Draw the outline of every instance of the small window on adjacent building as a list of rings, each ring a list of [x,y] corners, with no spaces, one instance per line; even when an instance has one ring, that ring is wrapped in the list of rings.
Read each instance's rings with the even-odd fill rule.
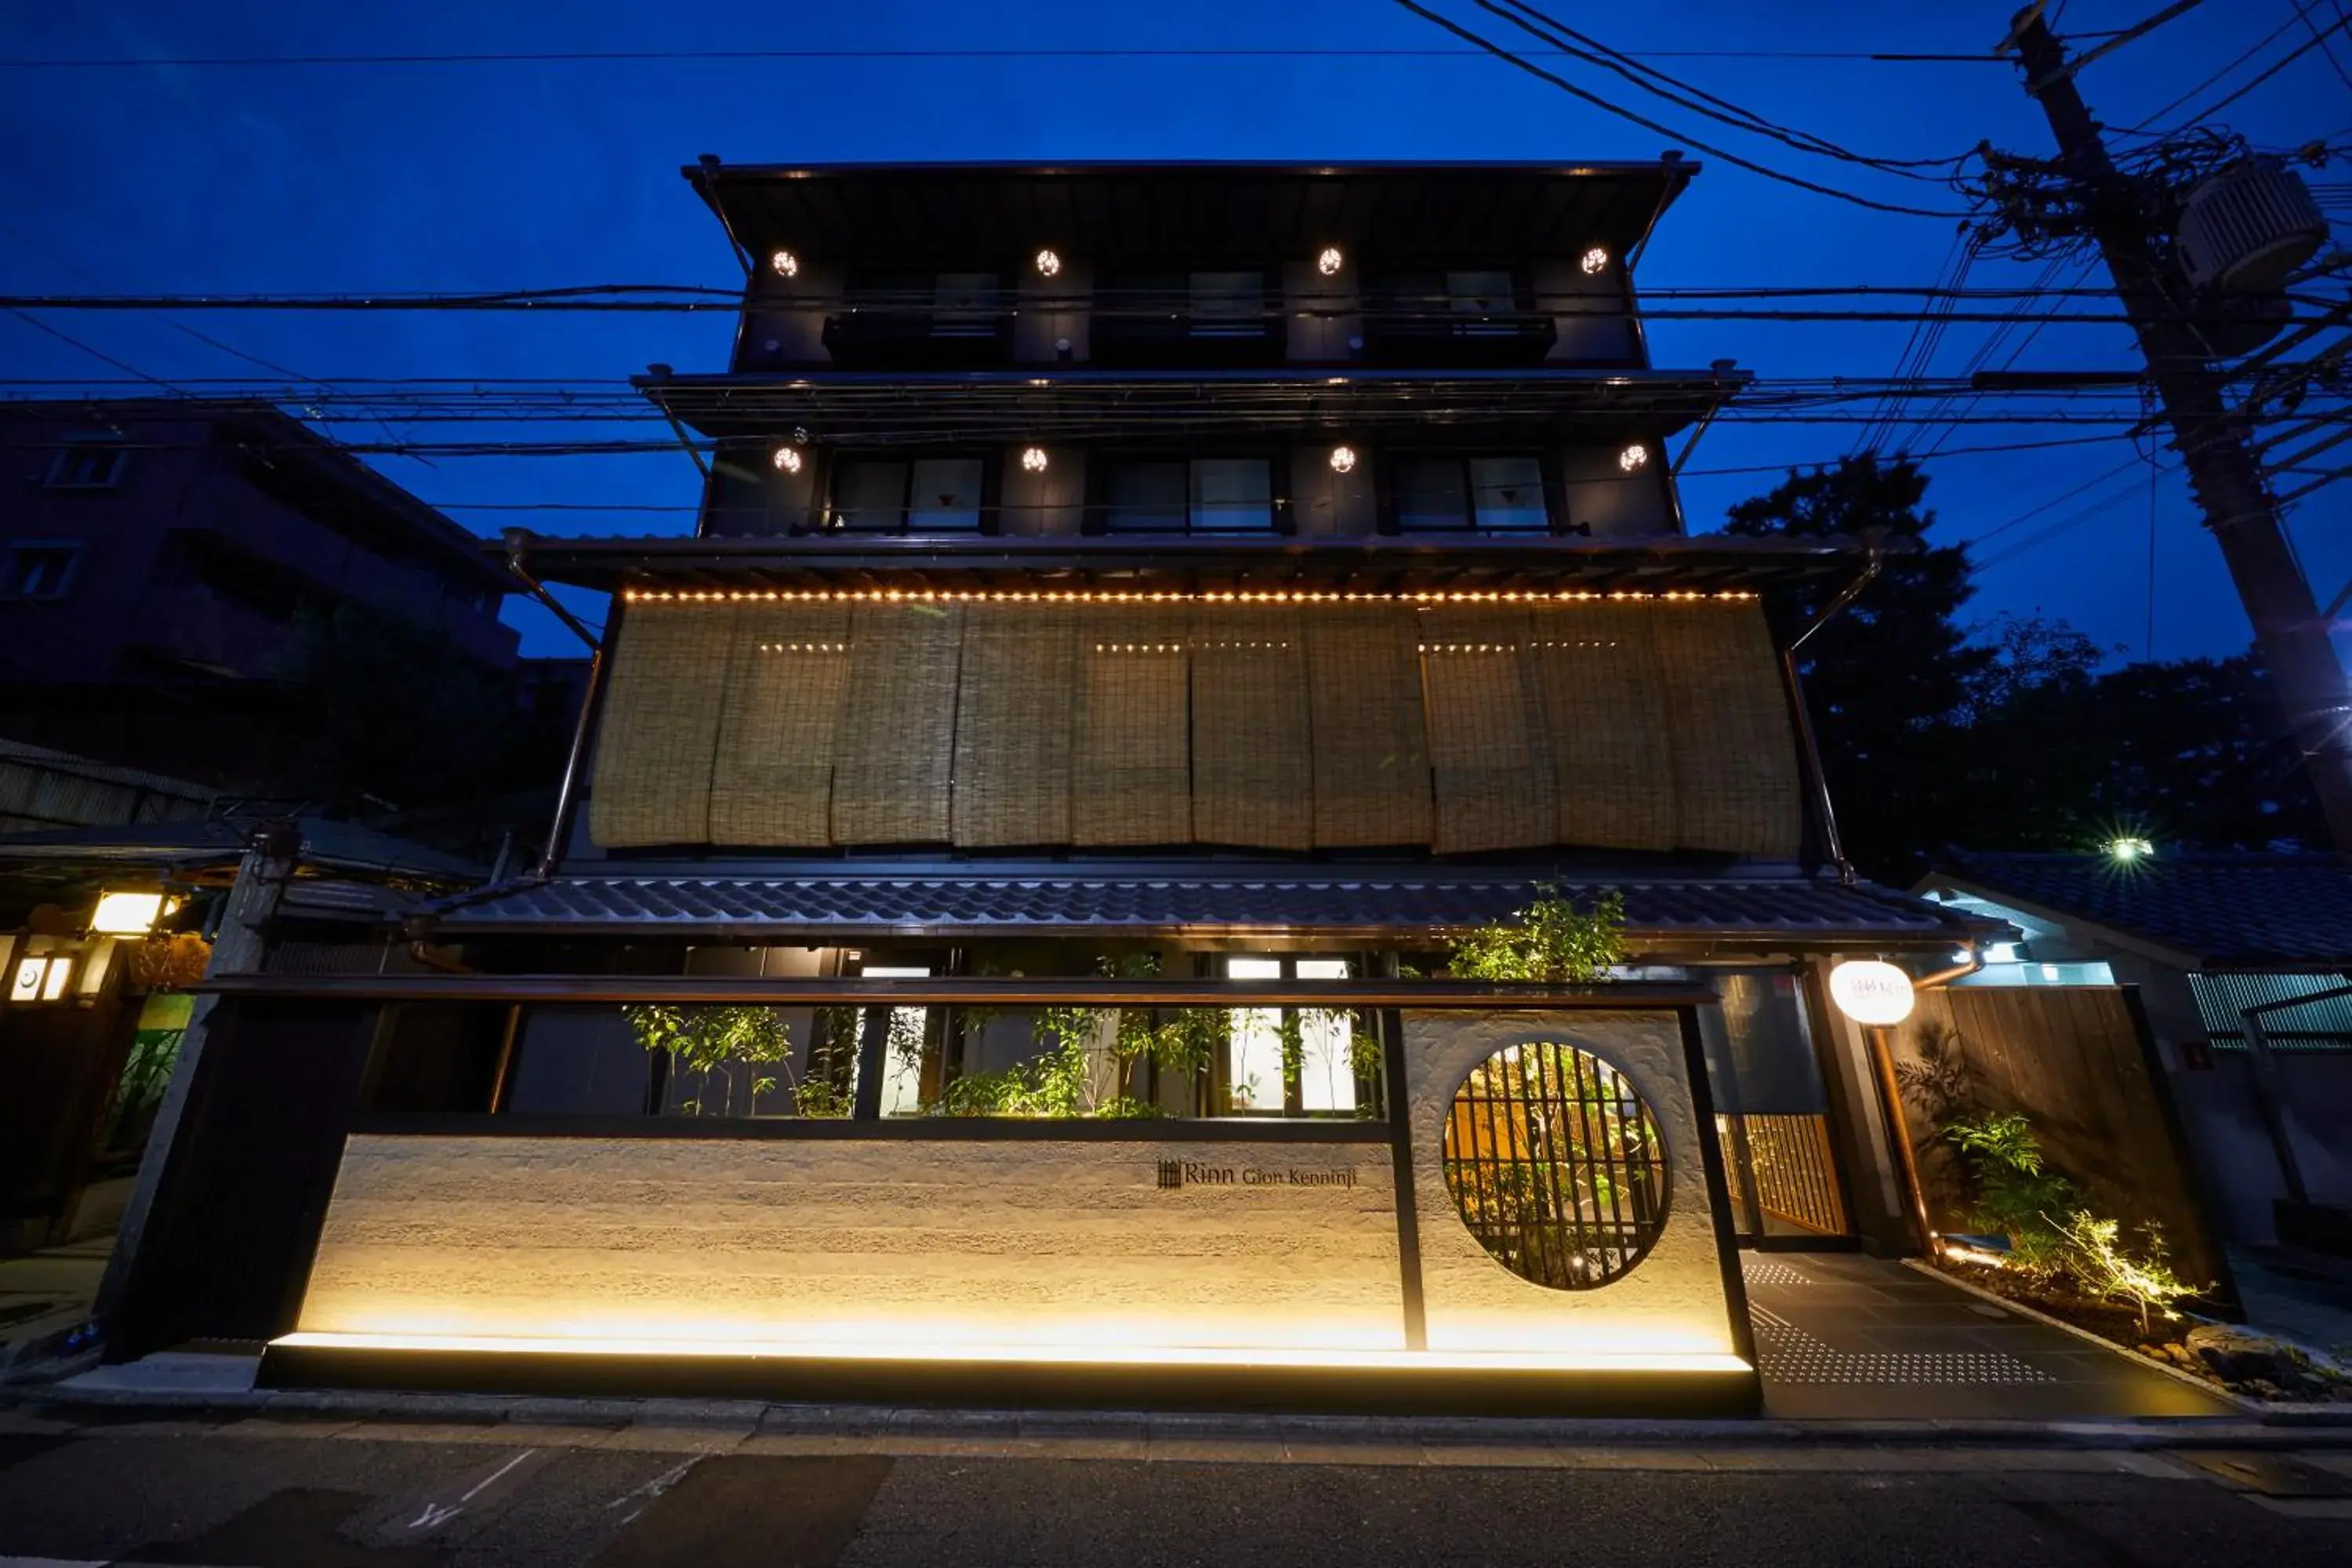
[[[69,592],[79,564],[81,546],[76,543],[26,543],[11,546],[5,552],[5,566],[0,573],[0,596],[12,599],[53,600],[62,598]]]
[[[1479,530],[1540,532],[1549,529],[1549,521],[1540,459],[1532,454],[1408,458],[1398,466],[1394,510],[1400,531]]]
[[[127,447],[109,440],[85,438],[69,441],[56,453],[46,483],[51,489],[102,489],[117,487],[127,465]]]
[[[1271,532],[1275,520],[1271,464],[1264,457],[1177,459],[1132,459],[1111,464],[1107,489],[1106,528],[1112,532]]]
[[[851,531],[889,532],[943,532],[977,531],[981,524],[983,462],[976,458],[886,459],[859,458],[844,459],[837,468],[834,489],[835,526]]]

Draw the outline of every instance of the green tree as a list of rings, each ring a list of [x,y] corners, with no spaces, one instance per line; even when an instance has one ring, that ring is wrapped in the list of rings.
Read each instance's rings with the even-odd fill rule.
[[[1999,663],[1996,649],[1972,640],[1958,616],[1975,592],[1964,547],[1927,542],[1937,515],[1924,507],[1927,478],[1908,460],[1864,458],[1792,475],[1772,491],[1732,507],[1725,531],[1745,537],[1876,537],[1893,548],[1878,578],[1862,596],[1807,643],[1800,657],[1800,673],[1848,853],[1873,877],[1902,883],[1965,808],[1954,770],[1956,746],[1983,683]],[[1768,598],[1767,614],[1782,646],[1812,623],[1850,579],[1829,576],[1790,586]]]

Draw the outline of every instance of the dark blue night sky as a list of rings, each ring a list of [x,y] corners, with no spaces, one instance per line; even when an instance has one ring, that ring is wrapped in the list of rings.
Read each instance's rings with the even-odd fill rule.
[[[503,289],[622,281],[733,286],[740,278],[717,226],[676,172],[703,151],[733,162],[1121,158],[1643,159],[1679,143],[1607,115],[1489,58],[804,59],[230,68],[0,69],[0,289],[12,293]],[[11,58],[719,48],[1447,48],[1455,42],[1385,0],[1133,8],[1097,5],[668,4],[320,5],[126,3],[42,7],[16,0],[0,47]],[[313,377],[535,376],[615,382],[652,362],[719,369],[730,338],[724,316],[210,315],[183,319],[223,343]],[[1664,225],[1636,275],[1644,287],[1933,282],[1954,242],[1954,222],[1864,212],[1704,158],[1707,171]],[[1717,93],[1862,152],[1895,158],[1955,154],[1979,142],[2042,155],[2050,135],[2009,64],[1712,58],[1655,62]],[[655,456],[379,458],[391,477],[486,533],[515,522],[552,532],[685,531],[698,487],[686,457]],[[1601,7],[1559,4],[1554,14],[1625,50],[1987,52],[2007,28],[2010,4],[1856,6],[1703,0]],[[2111,505],[1987,572],[1976,612],[2049,613],[2138,657],[2147,607],[2149,482],[2143,465],[2004,533],[1998,551],[2106,497]],[[2307,37],[2290,0],[2216,0],[2084,72],[2084,90],[2108,124],[2133,125],[2284,24],[2273,55]],[[1893,324],[1666,321],[1652,332],[1658,363],[1686,367],[1729,356],[1765,377],[1890,374],[1910,329]],[[2247,642],[2245,621],[2177,474],[2156,479],[2156,657],[2233,652]],[[2122,439],[2042,451],[1944,457],[1931,466],[1939,538],[1978,536],[2132,457]],[[2352,89],[2316,48],[2230,108],[2223,120],[2266,145],[2347,135]],[[277,378],[148,316],[56,312],[46,322],[157,379]],[[1849,447],[1853,426],[1718,424],[1690,464],[1697,471],[1830,460]],[[0,314],[0,377],[152,390],[22,320]],[[2352,572],[2339,489],[2304,503],[2294,531],[2323,603]],[[1946,193],[1736,138],[1742,153],[1893,200],[1950,207]],[[2020,364],[2110,367],[2133,363],[2119,328],[2049,328]],[[1685,501],[1695,531],[1775,480],[1771,471],[1689,477]],[[2137,22],[2157,0],[2072,0],[2060,30],[2086,33]],[[1580,64],[1553,68],[1706,141],[1707,129]],[[2094,432],[1969,426],[1948,438],[1952,447]],[[1953,326],[1935,368],[1956,370],[1992,327]],[[537,612],[516,614],[532,652],[570,651]],[[1972,284],[2028,284],[2039,265],[1980,264]],[[1461,0],[1437,6],[1486,32],[1503,26]],[[660,510],[502,511],[544,502]],[[2333,0],[2304,0],[2314,21],[2334,23]]]

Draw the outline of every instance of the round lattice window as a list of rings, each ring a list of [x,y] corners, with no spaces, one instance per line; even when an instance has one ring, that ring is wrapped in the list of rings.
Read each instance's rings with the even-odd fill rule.
[[[1490,1255],[1516,1274],[1538,1285],[1563,1289],[1597,1289],[1624,1276],[1650,1251],[1664,1226],[1669,1197],[1669,1167],[1654,1118],[1629,1079],[1613,1066],[1572,1045],[1530,1041],[1507,1047],[1472,1069],[1455,1093],[1443,1143],[1444,1178],[1465,1224]]]

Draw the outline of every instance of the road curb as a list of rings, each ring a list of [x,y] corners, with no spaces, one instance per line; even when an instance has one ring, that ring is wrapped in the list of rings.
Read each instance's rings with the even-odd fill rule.
[[[584,1400],[333,1391],[68,1390],[54,1387],[12,1391],[0,1411],[98,1435],[140,1421],[228,1423],[282,1416],[290,1427],[318,1419],[530,1426],[538,1434],[574,1426],[589,1443],[629,1426],[738,1427],[769,1436],[847,1439],[926,1437],[1132,1437],[1139,1430],[1154,1437],[1315,1441],[1339,1447],[1412,1442],[1444,1447],[1597,1446],[1622,1448],[1809,1447],[1904,1448],[1970,1447],[2102,1449],[2352,1447],[2352,1411],[2267,1412],[2259,1419],[2171,1418],[2102,1421],[1926,1421],[1679,1420],[1375,1416],[801,1405],[738,1402]]]

